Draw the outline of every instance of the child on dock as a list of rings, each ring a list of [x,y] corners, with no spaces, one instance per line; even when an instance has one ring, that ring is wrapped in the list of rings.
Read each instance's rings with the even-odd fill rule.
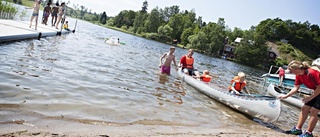
[[[56,29],[59,29],[58,26],[63,17],[63,16],[65,13],[65,9],[66,9],[64,1],[62,4],[61,2],[61,6],[59,8],[58,16],[56,24]]]
[[[33,9],[33,11],[32,15],[30,19],[30,23],[29,28],[31,28],[33,19],[35,19],[35,30],[37,30],[38,20],[39,12],[41,1],[40,0],[36,0],[34,5],[33,8],[27,8],[26,6],[26,9]]]

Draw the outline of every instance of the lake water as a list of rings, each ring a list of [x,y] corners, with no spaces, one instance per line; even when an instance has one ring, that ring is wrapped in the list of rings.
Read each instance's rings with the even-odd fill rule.
[[[173,68],[170,76],[160,75],[158,66],[160,56],[169,50],[169,45],[112,30],[82,21],[78,21],[76,33],[57,37],[50,37],[39,40],[28,40],[11,43],[0,44],[0,123],[0,129],[6,127],[6,122],[17,120],[31,121],[39,117],[61,117],[78,121],[86,120],[90,123],[109,122],[117,124],[146,124],[155,123],[160,125],[197,126],[206,128],[219,127],[254,129],[262,125],[270,127],[269,123],[262,123],[258,120],[250,118],[202,94],[194,88],[181,82]],[[199,53],[194,53],[195,65],[199,70],[208,69],[212,74],[220,76],[213,79],[213,83],[227,87],[230,81],[238,71],[244,71],[248,76],[248,87],[251,92],[265,94],[260,76],[265,73],[264,71],[225,60],[204,55]],[[298,118],[299,109],[283,103],[281,116],[277,122],[271,125],[284,129],[288,129],[294,126]],[[104,43],[104,38],[112,36],[119,37],[121,41],[126,43],[125,45],[115,46]],[[187,53],[187,49],[176,48],[175,56],[178,63],[181,56]],[[68,19],[70,29],[76,21],[72,19]],[[320,128],[315,128],[315,132],[319,132]]]

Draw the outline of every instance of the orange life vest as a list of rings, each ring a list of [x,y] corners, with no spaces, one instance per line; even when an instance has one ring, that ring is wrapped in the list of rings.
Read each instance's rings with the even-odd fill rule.
[[[205,74],[201,76],[202,80],[202,81],[206,82],[210,82],[212,77],[209,75],[205,75]]]
[[[192,70],[193,66],[194,60],[192,57],[188,57],[186,54],[186,68],[191,68]]]
[[[235,76],[231,81],[231,85],[229,86],[229,90],[231,90],[232,85],[235,81],[235,85],[234,87],[237,91],[241,91],[245,86],[246,84],[245,80],[244,82],[240,82],[240,78],[237,76]]]

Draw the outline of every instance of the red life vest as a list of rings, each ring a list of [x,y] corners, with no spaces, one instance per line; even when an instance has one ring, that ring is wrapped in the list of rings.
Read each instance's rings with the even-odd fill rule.
[[[192,57],[188,57],[186,54],[186,68],[188,68],[192,69],[193,67],[194,59]]]
[[[202,81],[206,82],[210,82],[212,77],[209,75],[205,75],[205,74],[201,76]]]
[[[231,81],[231,85],[229,86],[229,90],[231,90],[232,85],[235,81],[235,86],[234,87],[237,91],[241,91],[245,86],[246,85],[246,81],[242,82],[240,82],[240,78],[237,76],[235,76]]]

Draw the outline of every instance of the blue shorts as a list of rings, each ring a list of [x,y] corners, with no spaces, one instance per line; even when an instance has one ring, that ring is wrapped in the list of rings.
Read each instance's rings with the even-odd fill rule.
[[[32,16],[38,16],[38,13],[33,13]]]
[[[52,17],[57,17],[57,13],[53,12],[52,11],[52,15],[51,13]]]

